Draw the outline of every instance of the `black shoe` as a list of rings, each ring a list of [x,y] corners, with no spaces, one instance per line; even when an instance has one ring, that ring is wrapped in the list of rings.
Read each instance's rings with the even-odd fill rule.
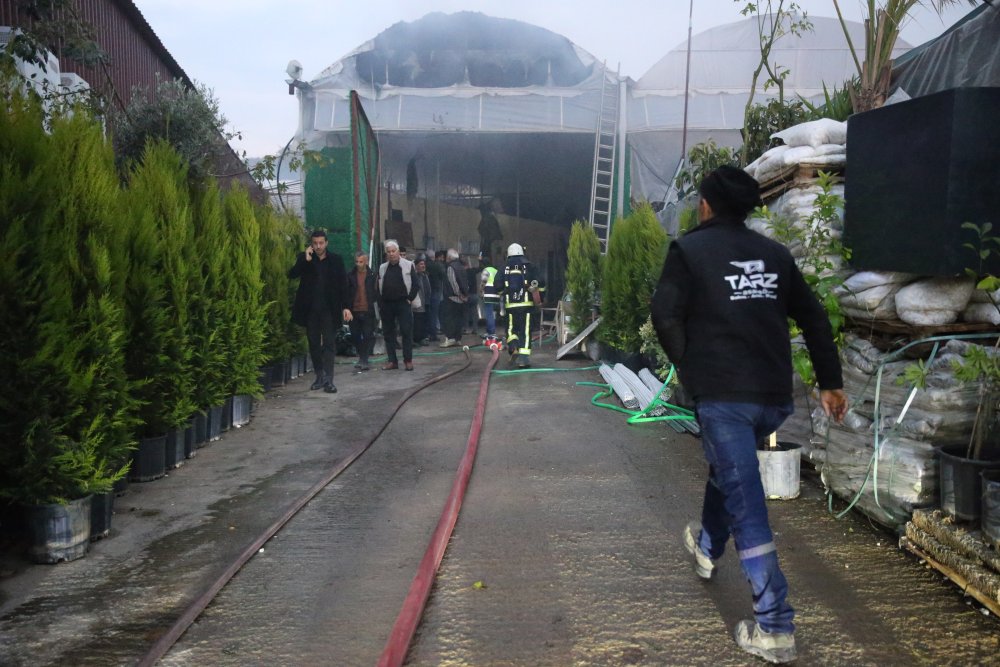
[[[310,387],[310,390],[317,390],[323,388],[325,382],[323,376],[317,374],[317,377]]]
[[[322,386],[325,393],[337,393],[337,389],[332,382],[328,382]]]

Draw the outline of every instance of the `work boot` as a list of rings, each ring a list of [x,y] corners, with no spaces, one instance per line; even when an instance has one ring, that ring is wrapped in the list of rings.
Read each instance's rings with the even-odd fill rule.
[[[522,355],[518,355],[517,358],[517,364],[516,364],[518,368],[530,368],[531,365],[529,357]]]
[[[323,384],[323,391],[326,393],[337,393],[337,389],[331,379]]]
[[[760,657],[769,662],[777,664],[783,664],[793,662],[796,658],[795,642],[793,633],[769,633],[765,631],[753,620],[742,620],[737,625],[734,631],[734,638],[739,647],[747,652]]]
[[[683,539],[684,545],[687,550],[695,559],[695,570],[698,576],[706,580],[710,580],[714,573],[715,565],[712,559],[706,554],[702,550],[698,544],[702,530],[701,523],[694,521],[688,523],[683,532]]]
[[[310,390],[316,390],[320,389],[324,386],[325,382],[324,374],[321,372],[316,372],[316,378],[310,387]]]

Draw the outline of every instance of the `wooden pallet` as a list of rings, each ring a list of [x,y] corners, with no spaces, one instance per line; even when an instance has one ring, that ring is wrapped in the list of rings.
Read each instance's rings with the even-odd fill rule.
[[[834,182],[844,182],[845,167],[841,165],[824,165],[805,162],[789,165],[776,175],[764,182],[760,182],[761,197],[765,202],[782,194],[793,187],[803,187],[813,184],[819,176],[820,171],[835,174]]]
[[[943,325],[927,326],[910,325],[900,320],[863,320],[847,316],[846,319],[848,328],[862,332],[870,333],[871,332],[894,335],[902,335],[916,340],[933,336],[956,334],[1000,332],[1000,328],[990,323],[975,323],[957,322]]]

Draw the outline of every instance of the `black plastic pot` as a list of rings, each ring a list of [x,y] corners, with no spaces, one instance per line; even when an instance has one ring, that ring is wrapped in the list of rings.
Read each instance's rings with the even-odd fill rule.
[[[38,563],[55,563],[75,560],[85,556],[89,548],[90,542],[91,496],[70,501],[67,505],[55,504],[25,506],[25,525],[28,537],[28,555],[31,560]]]
[[[221,438],[222,428],[223,414],[225,407],[224,403],[219,405],[210,407],[208,413],[208,441],[214,441]]]
[[[202,448],[208,443],[208,417],[207,412],[199,410],[195,412],[193,419],[194,423],[194,434],[195,432],[194,442],[195,448]]]
[[[165,457],[164,461],[166,469],[173,469],[182,465],[186,457],[185,448],[185,429],[182,427],[173,429],[168,432],[165,448]]]
[[[113,484],[112,491],[116,497],[120,497],[127,493],[129,485],[129,479],[127,474],[121,478]]]
[[[271,363],[271,379],[272,387],[283,386],[286,384],[286,376],[287,362],[283,361],[277,361]]]
[[[992,543],[995,548],[1000,548],[1000,470],[985,470],[981,472],[982,488],[981,515],[981,524],[982,530],[988,541]]]
[[[981,473],[985,470],[1000,470],[1000,461],[978,460],[965,458],[967,449],[965,445],[954,445],[940,448],[939,468],[941,500],[941,509],[945,514],[964,521],[976,521],[980,519],[982,500],[982,482]]]
[[[253,399],[251,395],[246,394],[234,396],[232,400],[232,422],[235,427],[239,427],[249,423]]]
[[[112,519],[115,494],[112,492],[102,494],[96,494],[92,496],[91,503],[90,524],[89,541],[95,541],[106,537],[110,534],[110,530]]]
[[[195,457],[197,447],[195,442],[196,436],[195,420],[192,418],[184,430],[184,445],[185,457],[189,459]]]
[[[263,366],[259,368],[258,380],[263,392],[268,392],[272,390],[272,368],[269,366]]]
[[[130,480],[136,482],[147,482],[163,477],[165,473],[165,454],[167,435],[140,438],[138,449],[133,452],[133,461],[129,473]]]
[[[638,352],[632,352],[623,350],[601,343],[600,346],[600,356],[603,361],[613,367],[615,363],[621,363],[637,374],[646,364],[643,355]]]
[[[221,430],[225,432],[232,428],[233,422],[233,397],[229,396],[225,400],[223,407]]]

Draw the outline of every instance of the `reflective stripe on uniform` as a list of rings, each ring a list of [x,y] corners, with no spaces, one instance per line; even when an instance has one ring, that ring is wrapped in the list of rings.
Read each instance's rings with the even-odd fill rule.
[[[776,545],[772,542],[768,542],[768,543],[747,549],[738,551],[738,556],[740,560],[747,560],[768,554],[776,550]]]

